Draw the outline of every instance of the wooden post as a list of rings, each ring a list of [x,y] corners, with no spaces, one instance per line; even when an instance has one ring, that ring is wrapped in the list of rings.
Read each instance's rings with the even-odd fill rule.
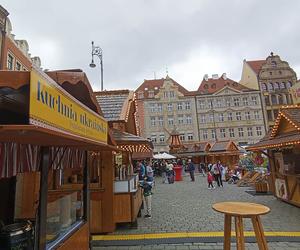
[[[240,250],[245,250],[245,244],[244,233],[242,217],[240,216],[235,216],[235,227],[236,233],[237,249]]]
[[[225,214],[224,229],[224,250],[230,250],[231,240],[231,215]]]
[[[35,243],[36,250],[37,249],[45,249],[46,247],[46,231],[47,211],[47,207],[48,185],[48,170],[50,162],[49,155],[49,147],[41,147],[41,157],[40,168],[39,168],[41,173],[40,176],[40,185],[39,204],[38,208],[37,229]]]

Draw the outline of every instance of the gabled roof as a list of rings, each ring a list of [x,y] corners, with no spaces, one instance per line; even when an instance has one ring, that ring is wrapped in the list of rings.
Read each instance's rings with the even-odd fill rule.
[[[233,141],[216,141],[212,146],[210,150],[208,151],[212,152],[229,151],[233,151],[231,150],[230,150],[230,146],[233,146],[237,152],[238,151],[239,151],[238,147],[236,145]]]
[[[159,90],[163,85],[165,80],[171,80],[174,84],[174,85],[178,87],[178,91],[185,95],[189,94],[189,91],[186,89],[181,85],[174,80],[168,76],[165,78],[151,80],[147,80],[145,79],[143,83],[137,88],[135,92],[139,92],[140,91],[144,92],[144,97],[147,98],[148,98],[148,92],[149,90],[153,90],[155,96],[159,91]],[[146,88],[147,90],[147,91],[145,90]]]
[[[229,78],[223,78],[222,76],[219,78],[215,78],[217,79],[211,78],[206,79],[208,80],[203,79],[199,86],[198,91],[197,89],[198,94],[211,94],[216,92],[220,90],[226,86],[228,86],[234,89],[241,91],[246,91],[250,90],[250,89]]]
[[[94,94],[102,110],[103,115],[106,120],[111,121],[127,121],[129,111],[131,102],[134,101],[134,95],[133,91],[125,90],[111,90],[113,91],[109,91],[95,92]]]
[[[258,75],[260,71],[262,66],[266,63],[266,60],[254,60],[252,61],[246,61],[246,62],[257,75]]]

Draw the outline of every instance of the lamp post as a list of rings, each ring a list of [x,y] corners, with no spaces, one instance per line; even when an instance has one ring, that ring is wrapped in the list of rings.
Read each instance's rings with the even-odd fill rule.
[[[92,68],[95,68],[96,66],[96,64],[94,62],[94,56],[98,56],[100,60],[101,79],[101,91],[103,91],[103,53],[102,49],[98,46],[94,46],[94,42],[92,40],[92,60],[89,66]]]

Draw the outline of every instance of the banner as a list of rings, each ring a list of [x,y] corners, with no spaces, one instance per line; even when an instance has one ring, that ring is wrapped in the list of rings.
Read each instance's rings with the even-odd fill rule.
[[[42,72],[33,69],[31,72],[30,81],[30,108],[29,112],[30,124],[41,126],[57,131],[90,139],[94,141],[107,143],[107,132],[108,128],[107,121],[99,115],[82,104],[67,92],[53,80]]]

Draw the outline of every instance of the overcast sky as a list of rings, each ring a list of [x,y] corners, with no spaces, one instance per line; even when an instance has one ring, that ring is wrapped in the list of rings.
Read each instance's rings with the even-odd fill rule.
[[[91,60],[91,44],[92,40],[103,49],[104,75],[104,89],[137,88],[146,79],[160,78],[165,77],[167,68],[170,76],[189,90],[196,90],[204,75],[226,72],[229,78],[240,81],[243,60],[265,59],[272,51],[288,62],[298,75],[300,74],[300,34],[299,30],[300,18],[300,1],[296,0],[283,1],[269,0],[191,0],[184,1],[174,0],[90,0],[86,1],[78,0],[2,0],[0,4],[9,11],[14,33],[17,39],[27,39],[32,56],[39,56],[42,61],[42,68],[51,70],[58,69],[80,68],[86,72],[94,90],[100,90],[100,71],[98,58],[94,59],[97,67],[93,69],[88,67]]]

